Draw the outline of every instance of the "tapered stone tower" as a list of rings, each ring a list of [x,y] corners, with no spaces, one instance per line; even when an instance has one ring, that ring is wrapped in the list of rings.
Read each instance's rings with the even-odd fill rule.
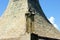
[[[50,40],[48,39],[53,40],[55,39],[56,40],[60,38],[60,32],[54,28],[54,27],[48,20],[44,14],[44,13],[41,8],[39,4],[39,0],[9,0],[8,6],[7,7],[4,13],[0,18],[0,39],[3,40],[43,40],[41,39],[46,40]]]

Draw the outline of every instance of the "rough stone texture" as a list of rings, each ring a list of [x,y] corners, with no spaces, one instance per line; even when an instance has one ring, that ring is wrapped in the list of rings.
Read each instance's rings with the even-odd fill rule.
[[[0,39],[2,39],[15,38],[20,37],[20,35],[24,35],[26,30],[26,21],[25,14],[27,11],[27,0],[9,0],[9,2],[6,10],[2,16],[1,15],[0,22]]]
[[[9,38],[4,38],[0,39],[1,40],[30,40],[30,34],[26,34],[28,33],[18,36],[20,37],[11,38],[13,37]]]
[[[26,19],[25,14],[29,12],[28,10],[30,10],[28,9],[32,10],[32,13],[35,13],[34,20],[34,29],[33,33],[38,34],[38,36],[43,36],[53,38],[58,38],[59,40],[60,36],[60,32],[54,28],[54,26],[49,22],[41,9],[40,4],[39,6],[38,0],[9,0],[9,2],[6,10],[2,16],[0,18],[0,39],[3,40],[30,40],[30,32],[29,34],[27,33],[26,32]]]
[[[42,10],[40,5],[39,4],[38,0],[29,0],[29,7],[31,7],[32,12],[35,13],[34,20],[34,29],[35,31],[32,32],[39,35],[37,36],[42,36],[47,37],[60,39],[60,33],[48,20]]]
[[[35,31],[36,31],[35,33],[38,34],[39,36],[50,37],[50,38],[60,38],[60,32],[56,28],[54,28],[54,26],[52,24],[49,23],[42,17],[38,15],[39,16],[35,15],[35,17],[36,19],[35,19]],[[37,21],[37,20],[39,20]],[[40,24],[42,24],[40,25]],[[36,17],[37,17],[37,18]],[[36,29],[37,28],[37,29]]]

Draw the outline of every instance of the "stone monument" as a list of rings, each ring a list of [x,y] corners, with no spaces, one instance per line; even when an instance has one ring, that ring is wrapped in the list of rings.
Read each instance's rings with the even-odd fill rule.
[[[48,20],[45,15],[41,8],[41,6],[39,4],[39,0],[9,0],[8,6],[7,7],[4,13],[0,18],[0,40],[43,40],[41,39],[46,40],[60,40],[60,32],[56,29],[54,27]]]

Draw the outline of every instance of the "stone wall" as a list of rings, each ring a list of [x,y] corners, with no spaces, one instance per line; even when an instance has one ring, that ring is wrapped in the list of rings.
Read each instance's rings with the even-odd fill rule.
[[[26,30],[26,18],[25,14],[27,13],[31,13],[31,10],[34,15],[35,13],[34,18],[34,25],[32,25],[32,29],[34,29],[33,32],[33,33],[38,35],[39,36],[47,37],[54,38],[58,38],[59,40],[60,36],[60,32],[56,30],[52,24],[48,21],[41,8],[39,4],[38,0],[9,0],[9,3],[3,15],[1,16],[0,21],[0,39],[3,40],[31,40],[31,36],[30,38],[31,34],[32,33],[27,33]]]
[[[41,6],[39,5],[39,1],[37,0],[29,0],[28,2],[28,6],[30,9],[31,11],[32,9],[32,14],[36,14],[34,16],[34,26],[33,29],[36,30],[32,32],[36,34],[38,34],[36,35],[47,37],[56,38],[60,39],[60,33],[49,21],[42,10]]]
[[[20,37],[20,36],[25,34],[26,30],[26,23],[25,12],[26,14],[28,9],[26,8],[28,8],[27,4],[27,0],[9,0],[8,6],[7,7],[4,13],[1,17],[0,22],[0,39],[4,39],[13,38],[13,39],[16,38]],[[28,36],[29,36],[29,35],[28,34]],[[11,39],[9,39],[9,40],[10,40]]]

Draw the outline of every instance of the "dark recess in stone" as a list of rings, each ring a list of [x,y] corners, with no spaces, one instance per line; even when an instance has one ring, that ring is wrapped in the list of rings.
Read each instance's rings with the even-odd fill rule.
[[[36,35],[38,34],[31,33],[31,40],[60,40],[60,39],[52,38],[40,36]]]

